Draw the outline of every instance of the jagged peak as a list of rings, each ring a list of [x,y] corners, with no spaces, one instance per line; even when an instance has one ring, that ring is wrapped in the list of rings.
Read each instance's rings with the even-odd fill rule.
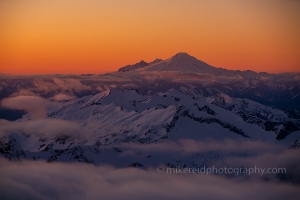
[[[151,62],[149,63],[151,64],[155,64],[160,62],[164,60],[163,59],[157,58]]]
[[[149,64],[143,60],[142,59],[139,63],[138,61],[139,64],[145,63]]]
[[[131,71],[141,68],[145,67],[149,65],[158,63],[164,60],[157,58],[154,61],[150,62],[149,63],[143,60],[142,60],[139,62],[135,64],[131,65],[127,65],[119,69],[118,71],[123,72]]]

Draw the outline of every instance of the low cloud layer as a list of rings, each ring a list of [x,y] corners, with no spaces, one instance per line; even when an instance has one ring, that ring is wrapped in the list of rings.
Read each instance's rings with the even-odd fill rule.
[[[1,106],[12,109],[23,110],[29,113],[33,118],[46,117],[46,106],[47,100],[44,99],[40,97],[34,96],[17,96],[15,97],[7,98],[2,100],[1,102]]]
[[[69,95],[61,93],[56,95],[52,98],[56,101],[66,101],[71,100],[75,98],[76,98],[76,97]]]
[[[240,152],[255,153],[259,154],[267,152],[279,152],[286,148],[280,145],[277,145],[273,143],[269,143],[258,141],[242,140],[244,139],[237,140],[233,140],[229,139],[221,140],[208,139],[204,140],[181,139],[177,141],[169,141],[166,143],[163,142],[159,143],[152,143],[147,145],[135,143],[125,143],[117,147],[123,147],[127,149],[142,152],[158,152],[180,153],[185,154],[201,152],[214,151],[221,151],[225,153],[238,151]]]
[[[97,166],[82,164],[48,163],[37,161],[12,162],[1,159],[0,166],[0,199],[7,199],[86,199],[122,199],[126,200],[143,199],[230,199],[297,199],[300,194],[299,186],[286,183],[274,182],[252,179],[245,181],[241,181],[237,179],[225,179],[227,178],[212,175],[188,174],[183,175],[158,173],[154,170],[142,170],[131,168],[121,169],[117,169],[107,166]]]
[[[25,121],[15,122],[11,122],[4,120],[0,120],[0,137],[3,136],[17,133],[21,133],[29,136],[32,135],[37,135],[39,138],[44,139],[49,139],[54,138],[60,136],[68,136],[73,137],[78,139],[82,139],[83,135],[81,134],[82,130],[79,126],[79,125],[73,122],[62,120],[53,119],[45,118],[46,119],[41,119]]]
[[[82,84],[80,80],[76,79],[68,78],[61,79],[57,78],[53,78],[53,82],[63,90],[70,91],[74,90],[77,91],[87,90],[91,89],[90,86],[84,85]]]
[[[24,84],[16,83],[14,86],[14,90],[17,90],[10,96],[45,96],[47,97],[55,95],[62,93],[64,94],[73,96],[75,92],[76,93],[91,91],[94,89],[90,86],[86,85],[81,82],[79,78],[65,78],[51,77],[47,78],[39,77],[41,78],[24,79],[22,83]],[[6,84],[8,83],[3,82],[0,84],[3,84],[5,88],[10,86]]]

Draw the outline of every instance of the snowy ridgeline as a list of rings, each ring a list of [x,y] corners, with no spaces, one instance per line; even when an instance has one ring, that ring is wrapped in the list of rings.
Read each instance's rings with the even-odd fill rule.
[[[243,156],[256,153],[260,150],[277,150],[279,146],[284,149],[300,147],[298,141],[300,137],[299,125],[300,121],[289,117],[283,111],[263,105],[247,99],[234,98],[222,93],[208,97],[197,94],[192,90],[184,88],[180,90],[173,89],[151,95],[142,95],[134,90],[123,91],[115,89],[108,90],[99,94],[86,96],[65,102],[51,102],[46,105],[46,117],[37,118],[29,112],[16,122],[1,121],[1,131],[0,150],[1,156],[14,160],[23,159],[43,159],[49,161],[76,161],[90,163],[106,163],[118,166],[151,167],[161,163],[172,166],[177,164],[194,166],[205,165],[228,155]],[[240,148],[232,148],[232,145]]]

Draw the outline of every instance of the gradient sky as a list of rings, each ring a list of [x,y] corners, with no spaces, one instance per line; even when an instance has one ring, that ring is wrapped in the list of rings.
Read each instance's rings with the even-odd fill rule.
[[[165,59],[179,52],[186,52],[214,66],[232,69],[263,71],[274,73],[289,71],[300,71],[300,0],[188,0],[184,1],[174,0],[128,0],[124,1],[108,0],[16,0],[0,0],[0,73],[18,74],[79,73],[98,73],[114,71],[125,65],[134,63],[142,60],[149,61],[159,58]]]

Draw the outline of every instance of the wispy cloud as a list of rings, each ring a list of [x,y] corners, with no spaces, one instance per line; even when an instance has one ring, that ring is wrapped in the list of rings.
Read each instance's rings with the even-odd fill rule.
[[[220,151],[224,153],[235,152],[235,151],[252,153],[254,152],[258,153],[273,152],[278,152],[282,151],[285,147],[271,143],[262,142],[260,141],[238,140],[233,140],[229,139],[223,140],[215,140],[211,139],[203,140],[182,139],[178,141],[168,141],[166,144],[165,142],[148,144],[148,145],[133,143],[125,143],[120,146],[132,151],[133,150],[148,153],[146,152],[176,153],[180,153],[185,154],[201,152],[214,151]]]
[[[1,106],[12,109],[23,110],[27,112],[34,118],[46,117],[46,106],[47,100],[44,99],[40,97],[34,96],[17,96],[15,97],[7,98],[2,100],[1,102]]]
[[[83,139],[84,135],[82,134],[82,130],[79,125],[73,122],[63,120],[44,118],[45,119],[40,119],[24,121],[19,121],[11,122],[4,120],[0,120],[0,136],[9,135],[15,133],[21,133],[29,136],[32,135],[36,135],[39,137],[37,138],[46,139],[52,139],[59,136],[67,136],[79,139]]]
[[[61,93],[56,95],[52,98],[56,101],[64,101],[71,100],[77,97],[69,95]]]
[[[97,166],[82,164],[48,163],[36,161],[11,162],[1,159],[0,166],[1,175],[0,178],[0,198],[3,199],[97,199],[123,199],[125,200],[144,199],[228,199],[296,199],[300,196],[299,186],[286,183],[262,181],[264,180],[251,179],[242,182],[237,179],[228,179],[219,176],[194,174],[184,175],[159,173],[150,170],[148,171],[131,168],[121,169],[116,169],[109,166]]]

